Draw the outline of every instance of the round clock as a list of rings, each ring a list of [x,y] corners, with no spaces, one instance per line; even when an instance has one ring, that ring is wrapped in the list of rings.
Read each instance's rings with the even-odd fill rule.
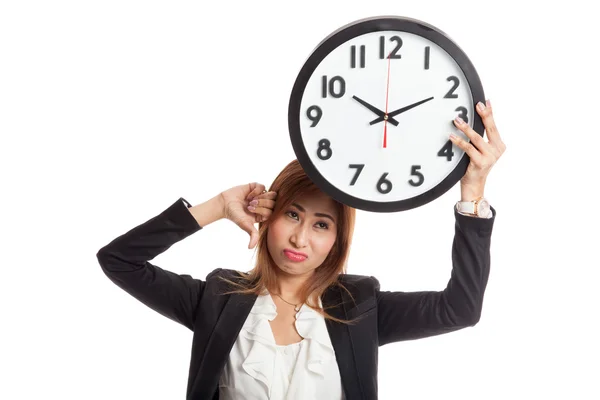
[[[485,102],[484,92],[476,70],[464,52],[443,32],[427,23],[406,17],[384,16],[355,21],[332,33],[319,44],[301,68],[292,90],[289,105],[289,132],[294,151],[305,172],[320,189],[338,201],[355,208],[377,212],[395,212],[419,207],[439,197],[457,183],[465,173],[470,157],[448,139],[451,132],[468,141],[468,137],[453,124],[453,119],[458,115],[482,136],[483,124],[475,109],[477,102]]]

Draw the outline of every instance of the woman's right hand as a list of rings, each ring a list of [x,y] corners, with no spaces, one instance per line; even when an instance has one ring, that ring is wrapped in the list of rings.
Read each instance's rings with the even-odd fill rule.
[[[250,235],[250,241],[248,247],[250,249],[256,246],[259,236],[254,224],[268,220],[272,213],[275,204],[276,192],[265,192],[265,185],[254,182],[248,184],[236,186],[221,193],[221,197],[223,205],[223,216],[236,224]]]

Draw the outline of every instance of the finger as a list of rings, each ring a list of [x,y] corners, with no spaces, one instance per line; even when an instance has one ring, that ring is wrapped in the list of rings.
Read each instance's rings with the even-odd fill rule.
[[[481,162],[482,155],[474,146],[463,139],[451,133],[450,139],[455,145],[461,149],[470,157],[472,161],[478,164]]]
[[[274,209],[275,204],[274,200],[267,199],[263,199],[259,197],[254,198],[253,200],[249,202],[249,205],[253,206],[256,208],[261,208]]]
[[[247,195],[246,200],[250,200],[255,197],[262,193],[265,189],[265,185],[255,182],[247,184],[249,185],[249,187],[250,193]]]
[[[272,209],[263,207],[260,207],[248,206],[248,210],[256,215],[259,215],[268,218],[272,213]]]
[[[489,141],[493,143],[494,142],[501,141],[499,133],[493,117],[493,112],[490,100],[487,100],[485,105],[481,102],[478,103],[476,108],[478,113],[482,119]]]
[[[264,222],[268,220],[270,217],[272,213],[269,212],[264,215],[256,214],[255,217],[255,221],[258,223]]]
[[[455,117],[454,123],[461,131],[467,135],[471,142],[480,152],[485,153],[489,152],[489,145],[485,141],[482,136],[481,136],[473,129],[459,117]]]
[[[273,200],[277,197],[277,193],[272,191],[268,191],[270,192],[261,193],[254,197],[253,199],[268,199]]]

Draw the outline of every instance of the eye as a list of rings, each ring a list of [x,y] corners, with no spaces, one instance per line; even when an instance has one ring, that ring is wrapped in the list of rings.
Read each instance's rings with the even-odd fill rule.
[[[328,223],[324,222],[318,222],[318,224],[324,225],[323,229],[329,229],[329,227]]]
[[[288,215],[293,214],[297,215],[297,213],[293,211],[287,211],[286,214]]]
[[[317,225],[321,225],[320,228],[321,229],[329,229],[329,224],[325,222],[321,221],[317,222]],[[297,219],[293,216],[297,216],[298,215],[297,212],[293,211],[289,210],[291,211],[287,211],[286,214],[287,215],[291,216],[293,219]]]

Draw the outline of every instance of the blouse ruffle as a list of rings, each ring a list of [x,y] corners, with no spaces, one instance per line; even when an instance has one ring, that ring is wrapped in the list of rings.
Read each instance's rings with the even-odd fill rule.
[[[273,376],[277,347],[269,321],[273,320],[277,315],[276,306],[270,294],[257,296],[256,302],[239,334],[253,342],[251,348],[242,364],[243,370],[253,378],[265,384],[268,390],[271,386],[271,380]],[[296,315],[295,325],[298,332],[306,342],[306,358],[303,363],[304,370],[315,375],[322,380],[325,376],[324,366],[335,357],[335,352],[332,346],[326,326],[321,315],[306,305],[303,305]],[[298,368],[301,364],[297,364],[295,374],[299,373]]]

